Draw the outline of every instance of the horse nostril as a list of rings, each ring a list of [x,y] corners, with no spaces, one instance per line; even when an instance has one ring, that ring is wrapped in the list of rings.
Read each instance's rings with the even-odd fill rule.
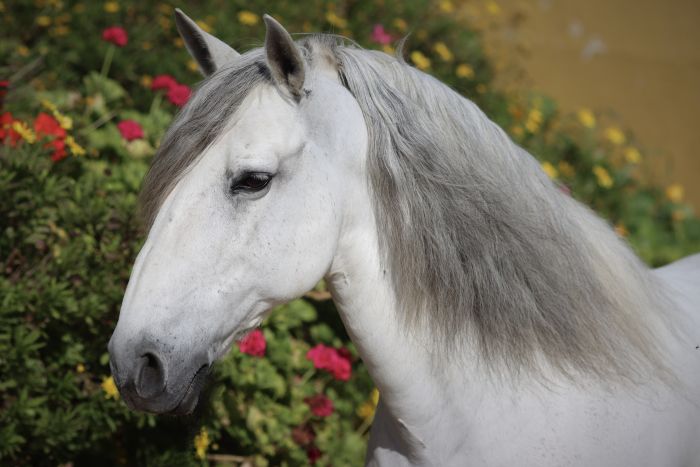
[[[135,383],[135,388],[138,395],[144,399],[149,399],[163,392],[165,388],[165,374],[163,366],[159,358],[155,355],[151,353],[146,353],[138,360]]]

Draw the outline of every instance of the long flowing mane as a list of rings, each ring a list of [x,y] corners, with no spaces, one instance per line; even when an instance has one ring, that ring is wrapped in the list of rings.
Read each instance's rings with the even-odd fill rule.
[[[651,274],[609,226],[586,207],[561,192],[542,171],[534,158],[513,142],[471,102],[433,78],[386,54],[365,50],[328,35],[306,37],[298,43],[311,69],[320,61],[331,61],[337,68],[339,78],[360,104],[369,131],[368,168],[380,238],[380,249],[398,301],[399,319],[408,330],[426,330],[438,345],[440,356],[455,355],[474,346],[487,368],[516,372],[541,369],[543,362],[569,376],[586,373],[606,380],[635,381],[665,372],[663,357],[655,332],[666,328],[664,293]],[[144,185],[145,212],[149,224],[171,187],[221,131],[247,92],[270,76],[259,48],[242,56],[239,63],[206,79],[166,136]]]

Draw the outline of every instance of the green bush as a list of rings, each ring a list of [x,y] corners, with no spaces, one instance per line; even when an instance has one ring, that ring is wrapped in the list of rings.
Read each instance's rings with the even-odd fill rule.
[[[138,190],[149,161],[177,107],[150,87],[154,75],[171,74],[181,83],[195,83],[199,78],[174,30],[171,4],[143,2],[67,2],[56,0],[1,2],[3,39],[0,43],[0,80],[10,78],[0,125],[0,256],[3,267],[0,284],[0,461],[15,464],[95,463],[165,465],[196,464],[205,460],[234,463],[249,461],[257,465],[302,465],[318,454],[322,464],[355,465],[362,462],[368,428],[376,401],[371,382],[322,287],[309,297],[292,302],[265,323],[263,331],[267,347],[263,358],[234,350],[216,367],[205,403],[192,417],[176,419],[131,413],[118,398],[109,371],[106,345],[113,329],[133,260],[142,240],[136,217]],[[456,14],[461,2],[416,0],[279,2],[272,7],[261,1],[207,1],[186,5],[186,12],[223,39],[242,49],[261,42],[265,30],[257,13],[270,12],[292,31],[334,31],[353,38],[363,45],[393,51],[372,32],[376,23],[394,40],[412,32],[405,52],[407,59],[474,100],[517,141],[540,158],[544,169],[566,189],[608,218],[649,264],[660,265],[700,248],[700,223],[683,201],[680,187],[659,188],[648,183],[639,147],[612,122],[583,110],[575,115],[563,115],[552,100],[540,95],[505,95],[492,87],[493,72],[483,51],[478,33]],[[317,343],[349,350],[353,374],[347,382],[315,368],[305,355]],[[104,27],[123,25],[130,37],[122,49],[100,40]],[[330,416],[313,415],[308,400],[321,393],[334,403]],[[138,123],[144,135],[127,143],[116,125],[127,119]],[[46,122],[53,122],[53,136],[46,135]]]

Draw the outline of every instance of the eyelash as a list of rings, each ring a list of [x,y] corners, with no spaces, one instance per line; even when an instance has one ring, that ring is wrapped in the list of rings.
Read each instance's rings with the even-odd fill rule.
[[[233,181],[230,189],[231,193],[236,194],[242,192],[247,192],[251,193],[260,191],[267,187],[272,179],[273,175],[261,172],[248,172],[241,175],[238,179]]]

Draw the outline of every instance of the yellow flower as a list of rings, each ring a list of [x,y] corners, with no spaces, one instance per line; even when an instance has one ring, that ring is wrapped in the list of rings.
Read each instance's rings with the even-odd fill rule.
[[[361,404],[358,408],[356,412],[358,416],[366,420],[370,419],[374,416],[379,399],[379,392],[375,387],[370,394],[368,400]]]
[[[618,235],[622,237],[626,237],[630,234],[629,233],[628,229],[621,223],[617,223],[619,224],[615,225],[615,230]]]
[[[347,20],[343,18],[338,16],[335,12],[331,11],[329,11],[326,15],[326,20],[332,25],[343,29],[347,27]]]
[[[448,62],[453,60],[453,55],[452,53],[444,42],[437,42],[433,48],[435,52],[439,55],[442,60]]]
[[[119,393],[113,378],[112,376],[107,376],[109,377],[104,377],[101,386],[105,394],[105,398],[108,399],[112,398],[116,400],[119,399]]]
[[[511,131],[514,135],[518,137],[522,137],[524,133],[524,131],[522,127],[518,125],[516,125],[512,127]]]
[[[395,18],[392,23],[395,28],[400,31],[403,32],[407,30],[408,26],[407,22],[401,18]]]
[[[558,164],[559,172],[564,176],[568,178],[572,178],[575,174],[575,170],[573,166],[567,162],[565,161],[560,161]]]
[[[145,42],[142,42],[141,46],[143,50],[147,51],[151,49],[152,49],[152,43],[148,41],[143,41]]]
[[[80,374],[85,372],[86,371],[85,366],[81,363],[79,363],[76,367],[76,372]]]
[[[595,176],[599,185],[600,186],[607,189],[613,186],[613,180],[608,171],[603,167],[596,165],[592,169]]]
[[[36,21],[37,25],[44,27],[50,26],[51,22],[51,18],[47,16],[44,15],[36,17]]]
[[[450,13],[454,11],[454,6],[452,2],[448,0],[444,0],[440,2],[439,6],[440,10],[446,13]]]
[[[71,118],[57,111],[56,111],[52,113],[54,117],[59,123],[59,124],[63,129],[68,130],[72,129],[73,125],[73,122]]]
[[[187,63],[187,65],[188,69],[195,72],[199,70],[198,64],[193,60],[189,60]]]
[[[386,44],[382,46],[382,49],[386,54],[393,55],[395,54],[395,50],[394,47],[388,44]]]
[[[11,128],[21,136],[27,143],[32,144],[36,141],[36,136],[32,129],[29,128],[25,122],[17,121],[12,123]]]
[[[685,214],[684,212],[679,210],[676,210],[672,212],[671,217],[674,222],[679,222],[685,219]]]
[[[431,62],[429,58],[427,58],[424,54],[419,51],[415,51],[411,53],[410,57],[412,61],[418,69],[425,70],[431,67]]]
[[[456,75],[460,78],[465,78],[469,79],[473,78],[475,74],[473,68],[469,65],[464,63],[459,65],[456,69]]]
[[[104,11],[108,13],[115,13],[119,11],[120,7],[118,3],[114,1],[109,1],[104,4]]]
[[[42,99],[41,101],[41,105],[53,113],[53,112],[57,111],[57,108],[55,104],[54,104],[50,101],[46,99]]]
[[[64,13],[56,17],[55,20],[57,24],[64,24],[70,22],[72,16],[68,13]]]
[[[632,164],[636,164],[640,162],[641,158],[641,154],[640,153],[636,148],[632,147],[627,147],[624,152],[625,157],[628,163]]]
[[[684,195],[684,188],[679,184],[672,184],[666,188],[665,192],[667,199],[675,203],[679,203],[683,201]]]
[[[29,48],[24,45],[19,45],[17,48],[17,52],[20,56],[25,57],[27,57],[30,53],[30,52]]]
[[[501,10],[500,6],[495,2],[494,1],[490,1],[486,3],[486,8],[489,13],[494,16],[500,14]]]
[[[556,168],[549,162],[544,161],[546,162],[541,163],[541,167],[543,171],[547,174],[549,178],[553,179],[557,178],[558,174],[558,172]]]
[[[149,75],[143,75],[140,79],[139,81],[142,86],[146,88],[150,89],[153,80],[151,76]]]
[[[238,13],[237,17],[239,22],[244,25],[249,26],[256,25],[259,21],[259,16],[251,11],[243,10]]]
[[[623,132],[619,128],[615,127],[610,127],[606,129],[605,134],[606,138],[612,143],[618,145],[623,144],[626,138]]]
[[[70,31],[70,28],[66,26],[57,26],[57,27],[53,29],[52,33],[56,36],[60,37],[68,35]]]
[[[210,441],[208,433],[206,428],[202,427],[199,434],[195,436],[194,440],[194,444],[196,452],[197,457],[202,460],[205,458],[208,446],[210,445]]]
[[[170,21],[169,17],[159,17],[158,20],[158,22],[161,28],[164,29],[170,29],[171,25],[171,21]]]
[[[541,124],[543,119],[543,115],[541,111],[536,108],[532,108],[527,117],[525,124],[526,129],[531,133],[535,133],[539,128]]]
[[[592,111],[588,109],[580,109],[577,113],[578,120],[584,127],[589,128],[593,128],[596,124],[596,120],[594,115]]]
[[[201,20],[197,20],[196,23],[201,29],[208,33],[211,33],[212,31],[212,27],[208,24],[205,22]]]
[[[184,47],[184,42],[182,38],[180,37],[178,37],[173,40],[173,44],[177,47],[180,48]]]
[[[86,154],[86,153],[85,149],[76,142],[72,136],[67,136],[65,139],[65,143],[69,148],[71,152],[74,156],[82,156]]]

